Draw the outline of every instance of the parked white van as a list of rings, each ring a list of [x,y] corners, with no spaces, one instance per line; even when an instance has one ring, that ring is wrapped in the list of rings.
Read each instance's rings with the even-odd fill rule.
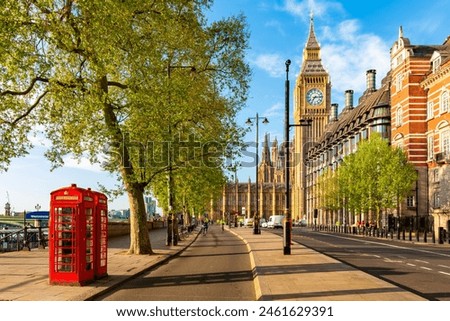
[[[267,227],[270,228],[283,228],[283,223],[285,216],[283,215],[271,215],[267,224]]]

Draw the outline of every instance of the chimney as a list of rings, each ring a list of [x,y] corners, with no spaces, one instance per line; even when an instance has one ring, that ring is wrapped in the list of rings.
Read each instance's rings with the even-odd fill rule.
[[[367,91],[370,92],[376,91],[376,70],[372,69],[366,72],[366,77]]]
[[[354,91],[352,90],[346,90],[345,93],[345,109],[349,109],[349,110],[353,109],[353,95]]]
[[[332,105],[331,103],[331,109],[330,122],[337,121],[338,119],[338,105],[337,103],[333,103]]]

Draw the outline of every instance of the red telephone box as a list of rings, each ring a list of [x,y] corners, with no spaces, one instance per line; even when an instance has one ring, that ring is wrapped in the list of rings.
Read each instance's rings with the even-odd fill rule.
[[[94,243],[95,233],[94,229],[95,193],[89,190],[77,187],[75,183],[70,186],[51,192],[49,230],[49,284],[76,285],[84,285],[94,280]]]
[[[95,230],[94,239],[94,276],[96,279],[101,278],[107,276],[107,265],[108,231],[108,221],[107,198],[104,194],[94,191],[94,232]]]

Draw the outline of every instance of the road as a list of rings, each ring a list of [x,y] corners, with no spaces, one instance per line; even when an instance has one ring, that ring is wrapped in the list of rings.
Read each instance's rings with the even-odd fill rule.
[[[450,301],[450,249],[449,245],[425,244],[415,244],[393,240],[378,239],[371,237],[363,237],[344,234],[339,234],[313,231],[307,228],[296,228],[292,231],[292,240],[348,264],[372,275],[396,285],[432,301]],[[279,230],[274,232],[279,234],[283,232]]]
[[[98,298],[96,300],[111,301],[242,301],[253,301],[256,297],[253,281],[253,277],[248,250],[243,241],[233,234],[227,231],[222,231],[219,225],[211,225],[206,235],[200,235],[194,243],[178,256],[158,268],[129,281],[113,292]]]

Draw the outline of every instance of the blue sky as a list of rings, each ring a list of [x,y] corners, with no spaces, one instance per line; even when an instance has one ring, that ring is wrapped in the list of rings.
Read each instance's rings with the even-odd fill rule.
[[[404,36],[409,38],[412,44],[442,44],[450,32],[450,3],[446,0],[424,1],[409,0],[384,1],[369,1],[261,0],[215,0],[215,4],[208,13],[209,20],[214,20],[236,14],[243,13],[247,18],[250,35],[250,49],[246,55],[252,69],[252,82],[247,106],[238,114],[238,122],[244,124],[248,117],[265,116],[270,120],[268,125],[259,124],[260,144],[266,132],[281,142],[284,138],[284,94],[285,62],[288,58],[292,61],[289,76],[291,86],[290,95],[291,117],[292,115],[292,89],[301,66],[302,52],[308,35],[310,12],[313,12],[316,35],[321,46],[323,64],[330,74],[332,85],[332,102],[343,106],[345,89],[353,89],[355,93],[355,103],[365,88],[365,72],[369,69],[377,69],[377,88],[389,69],[389,50],[398,36],[399,26],[403,27]],[[68,158],[65,166],[50,172],[50,164],[42,157],[45,147],[38,140],[35,147],[26,158],[14,159],[8,172],[0,174],[0,214],[8,196],[14,211],[33,210],[37,204],[41,204],[41,210],[49,209],[49,191],[74,183],[82,187],[89,187],[96,189],[99,183],[106,186],[113,186],[117,183],[114,177],[101,171],[99,166],[84,161],[80,164]],[[237,172],[240,180],[248,180],[249,175],[254,181],[255,167],[246,167]],[[128,208],[126,195],[110,202],[109,207],[115,209]],[[247,134],[246,141],[255,142],[255,126],[251,126],[252,131]]]

